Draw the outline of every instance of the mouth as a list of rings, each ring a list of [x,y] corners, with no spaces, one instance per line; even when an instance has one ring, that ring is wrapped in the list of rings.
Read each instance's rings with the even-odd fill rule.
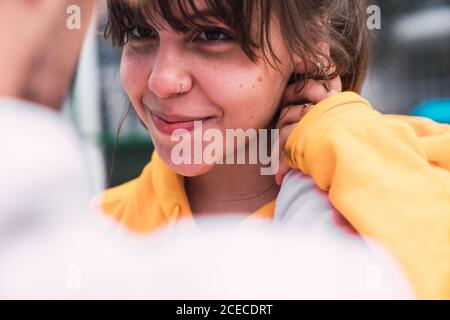
[[[206,121],[213,119],[213,117],[195,117],[176,115],[171,116],[163,114],[150,111],[151,117],[154,124],[157,130],[166,135],[172,135],[175,131],[179,129],[183,129],[189,131],[193,131],[195,127],[196,122],[201,122],[202,126]]]

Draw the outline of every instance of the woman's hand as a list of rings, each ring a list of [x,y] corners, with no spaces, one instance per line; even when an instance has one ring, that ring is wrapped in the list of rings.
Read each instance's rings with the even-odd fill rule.
[[[289,169],[287,162],[284,156],[284,147],[290,135],[297,124],[311,106],[316,104],[328,97],[336,95],[342,91],[342,85],[340,77],[338,77],[328,81],[329,91],[322,82],[315,80],[309,80],[304,89],[299,92],[295,92],[296,86],[299,84],[292,84],[287,87],[281,103],[282,109],[279,119],[275,128],[280,130],[280,164],[278,173],[275,176],[275,180],[278,185],[281,185],[284,178]],[[310,104],[295,105],[295,101],[308,101]]]

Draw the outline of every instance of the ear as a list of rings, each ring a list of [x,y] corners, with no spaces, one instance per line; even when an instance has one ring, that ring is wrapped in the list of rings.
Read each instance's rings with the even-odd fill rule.
[[[324,42],[319,42],[317,45],[322,54],[321,56],[317,57],[318,61],[323,67],[330,67],[331,59],[331,51],[330,46],[328,43]]]
[[[306,73],[313,74],[319,70],[317,69],[328,68],[331,60],[330,57],[330,47],[328,43],[324,42],[318,42],[317,46],[321,54],[317,56],[310,54],[303,58],[295,54],[294,53],[293,60],[293,69],[294,69],[292,77],[296,75],[301,75]]]
[[[304,60],[299,56],[294,53],[291,59],[292,67],[292,72],[288,82],[289,86],[291,84],[297,83],[302,77],[302,75],[306,73],[306,66]]]
[[[301,57],[296,54],[294,54],[293,59],[293,73],[298,75],[305,74],[307,70],[305,59]]]

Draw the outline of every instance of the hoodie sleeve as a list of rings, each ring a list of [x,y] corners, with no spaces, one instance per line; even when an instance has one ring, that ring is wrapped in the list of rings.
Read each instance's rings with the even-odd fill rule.
[[[373,109],[367,101],[354,93],[346,92],[334,97],[327,98],[313,108],[297,125],[286,143],[285,150],[289,165],[311,176],[320,189],[327,192],[331,203],[362,235],[375,239],[391,251],[403,267],[419,298],[426,299],[450,299],[450,127],[419,118],[383,115]]]

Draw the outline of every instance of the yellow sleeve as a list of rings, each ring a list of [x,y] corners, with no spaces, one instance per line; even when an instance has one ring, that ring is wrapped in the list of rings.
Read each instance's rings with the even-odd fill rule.
[[[285,146],[286,157],[291,167],[299,169],[313,178],[319,188],[328,192],[331,203],[362,235],[375,239],[391,251],[401,264],[415,289],[418,297],[424,299],[450,299],[450,170],[450,127],[419,119],[397,116],[385,116],[374,110],[368,102],[355,93],[346,92],[326,99],[310,110],[294,129]]]

